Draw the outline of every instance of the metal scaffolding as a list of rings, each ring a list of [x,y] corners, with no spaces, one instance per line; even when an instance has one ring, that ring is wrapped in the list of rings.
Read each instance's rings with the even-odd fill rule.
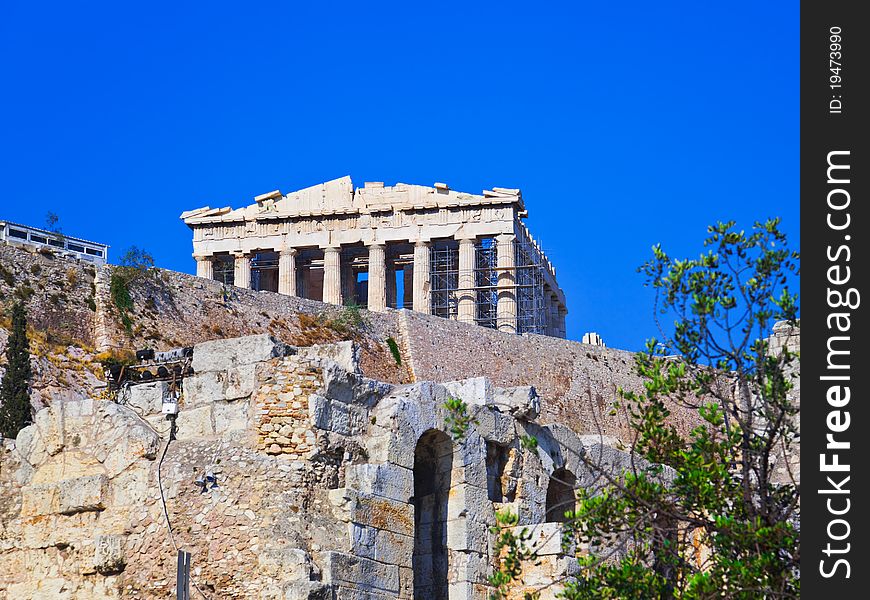
[[[458,315],[458,300],[457,293],[459,277],[458,260],[458,244],[454,241],[435,242],[431,251],[430,264],[430,293],[432,305],[432,314],[445,318],[456,319]]]
[[[546,334],[548,322],[548,308],[545,296],[544,279],[545,260],[542,251],[527,236],[520,236],[515,242],[516,279],[517,321],[517,333],[527,333]]]
[[[498,330],[499,322],[497,308],[499,291],[511,290],[515,294],[517,310],[516,325],[518,333],[546,334],[548,325],[548,307],[546,303],[544,280],[545,259],[539,247],[526,235],[520,235],[514,243],[515,277],[512,285],[498,287],[499,272],[496,239],[489,237],[480,239],[475,244],[475,258],[474,289],[476,324]],[[452,240],[434,242],[431,255],[430,275],[432,314],[445,318],[456,319],[458,315],[458,296],[463,290],[459,290],[459,255],[458,244]]]

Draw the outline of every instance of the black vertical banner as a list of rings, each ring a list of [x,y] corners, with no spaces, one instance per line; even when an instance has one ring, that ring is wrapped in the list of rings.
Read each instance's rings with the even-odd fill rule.
[[[870,497],[870,364],[866,359],[869,290],[865,282],[870,261],[870,223],[866,209],[870,169],[865,112],[870,110],[866,84],[870,73],[870,22],[858,14],[865,3],[815,0],[801,3],[801,299],[801,578],[804,598],[867,598],[870,593],[870,566],[868,562]]]

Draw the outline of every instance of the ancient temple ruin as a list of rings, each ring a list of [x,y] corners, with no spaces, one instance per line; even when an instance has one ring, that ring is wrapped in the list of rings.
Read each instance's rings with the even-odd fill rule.
[[[198,276],[245,288],[270,291],[337,304],[355,304],[378,312],[390,308],[404,308],[513,333],[534,333],[565,338],[566,299],[556,280],[555,270],[522,221],[528,215],[519,189],[492,188],[479,195],[454,191],[441,182],[431,187],[403,184],[386,186],[381,182],[366,182],[364,187],[355,189],[349,176],[286,194],[277,191],[257,196],[253,205],[238,209],[205,207],[183,213],[181,217],[191,229]]]

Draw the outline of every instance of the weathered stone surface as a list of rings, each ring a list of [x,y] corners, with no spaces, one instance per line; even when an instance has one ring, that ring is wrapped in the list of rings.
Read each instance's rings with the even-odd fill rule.
[[[327,552],[323,558],[324,562],[323,573],[324,581],[342,584],[348,584],[364,591],[398,593],[399,589],[399,573],[398,566],[385,564],[368,559],[338,552]]]
[[[358,406],[339,401],[331,400],[319,395],[311,395],[309,401],[309,409],[312,415],[312,421],[317,428],[345,435],[357,435],[365,432],[368,425],[368,410],[363,406]]]
[[[414,548],[414,538],[397,533],[352,523],[349,524],[352,543],[352,551],[355,556],[371,559],[383,563],[407,567],[411,567]]]
[[[228,402],[224,401],[215,402],[212,408],[214,428],[216,434],[221,434],[234,431],[241,431],[247,429],[250,423],[249,416],[249,401],[245,400],[236,400]]]
[[[484,377],[476,377],[458,381],[448,382],[444,383],[444,387],[451,396],[458,398],[470,405],[478,405],[483,406],[493,403],[493,387],[488,379]]]
[[[288,347],[271,336],[263,334],[230,339],[216,340],[201,343],[194,346],[192,365],[195,373],[202,373],[212,371],[224,371],[239,365],[248,365],[285,355],[288,351]]]
[[[562,542],[562,523],[541,523],[532,525],[517,527],[514,530],[514,534],[518,536],[524,531],[529,535],[528,539],[524,539],[520,546],[525,550],[535,552],[538,556],[561,555],[569,555],[573,554],[573,546],[569,547],[563,553]]]
[[[307,552],[293,548],[268,548],[259,553],[257,559],[259,568],[262,573],[283,582],[302,580],[308,580],[311,572],[311,560]]]
[[[509,413],[519,419],[528,420],[534,420],[540,415],[541,409],[541,400],[533,386],[518,386],[506,388],[494,388],[492,403],[498,409]]]
[[[185,439],[210,436],[214,435],[215,431],[212,415],[212,406],[200,406],[200,407],[188,410],[180,411],[177,418],[178,439]]]
[[[513,418],[498,411],[487,408],[483,408],[474,412],[475,424],[475,428],[485,440],[505,446],[515,439],[516,433],[515,422]]]
[[[227,378],[227,374],[225,370],[198,373],[185,377],[183,384],[184,395],[183,398],[183,407],[192,408],[201,405],[215,402],[226,399]]]
[[[249,397],[256,388],[256,364],[243,364],[228,369],[224,399],[228,400],[232,400]]]
[[[58,504],[58,511],[62,514],[70,514],[78,512],[101,510],[105,508],[107,481],[106,475],[94,475],[83,477],[63,480],[57,484]]]
[[[36,425],[31,425],[22,429],[19,433],[16,439],[16,447],[22,458],[31,465],[35,465],[44,461],[48,455],[39,432]]]
[[[299,352],[304,355],[313,356],[333,362],[341,369],[349,373],[356,374],[361,374],[360,365],[360,349],[359,345],[351,341],[342,341],[332,344],[318,345],[314,345],[307,348],[300,348]]]
[[[107,481],[105,474],[75,477],[32,486],[25,489],[22,501],[22,516],[36,516],[54,514],[71,514],[79,512],[104,510]]]
[[[95,571],[104,575],[108,575],[118,573],[124,570],[126,563],[124,555],[121,537],[116,535],[101,535],[94,539],[94,551],[93,566]]]
[[[127,401],[130,407],[134,409],[142,415],[147,415],[156,414],[161,412],[163,399],[169,396],[169,383],[165,381],[155,381],[157,382],[142,383],[129,387],[129,396]]]
[[[627,464],[625,453],[557,426],[542,426],[517,416],[536,399],[531,388],[497,389],[483,379],[459,382],[452,389],[470,404],[471,423],[463,436],[452,436],[444,404],[452,387],[429,383],[387,386],[342,369],[332,359],[310,351],[197,373],[185,383],[185,400],[178,418],[178,440],[168,444],[158,478],[156,459],[164,447],[168,423],[153,414],[144,423],[131,408],[108,402],[74,402],[43,415],[16,440],[18,461],[0,469],[0,511],[5,510],[0,547],[0,589],[39,593],[38,582],[61,579],[71,598],[145,597],[170,594],[174,557],[161,498],[165,499],[176,542],[194,552],[193,580],[220,590],[227,598],[408,600],[425,593],[414,589],[414,553],[446,552],[446,562],[418,562],[419,576],[445,568],[452,593],[475,600],[488,597],[486,578],[492,558],[494,510],[508,508],[520,515],[520,523],[533,526],[533,542],[541,544],[539,563],[529,566],[529,578],[544,583],[568,572],[553,535],[558,524],[543,525],[550,477],[556,468],[570,469],[580,482],[589,481],[576,456],[596,450],[617,471]],[[520,435],[532,435],[539,440],[538,452],[521,449]],[[9,560],[30,562],[31,572],[7,568]],[[150,396],[136,406],[156,406],[157,385]],[[44,437],[51,438],[53,455],[45,448]]]
[[[408,504],[362,493],[358,493],[346,490],[345,494],[349,499],[349,519],[354,523],[408,536],[414,536],[413,507]]]
[[[350,465],[345,468],[347,489],[405,503],[409,502],[413,492],[413,474],[412,470],[396,465],[384,464],[362,464],[358,465]]]

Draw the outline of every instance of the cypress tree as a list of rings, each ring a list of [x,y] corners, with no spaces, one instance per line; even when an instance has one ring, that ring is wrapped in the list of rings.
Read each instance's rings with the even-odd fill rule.
[[[12,309],[12,330],[9,336],[5,352],[7,359],[6,371],[0,384],[0,437],[15,438],[20,430],[32,422],[32,411],[29,394],[29,386],[32,373],[30,363],[29,342],[26,332],[26,318],[23,303],[17,302]]]

